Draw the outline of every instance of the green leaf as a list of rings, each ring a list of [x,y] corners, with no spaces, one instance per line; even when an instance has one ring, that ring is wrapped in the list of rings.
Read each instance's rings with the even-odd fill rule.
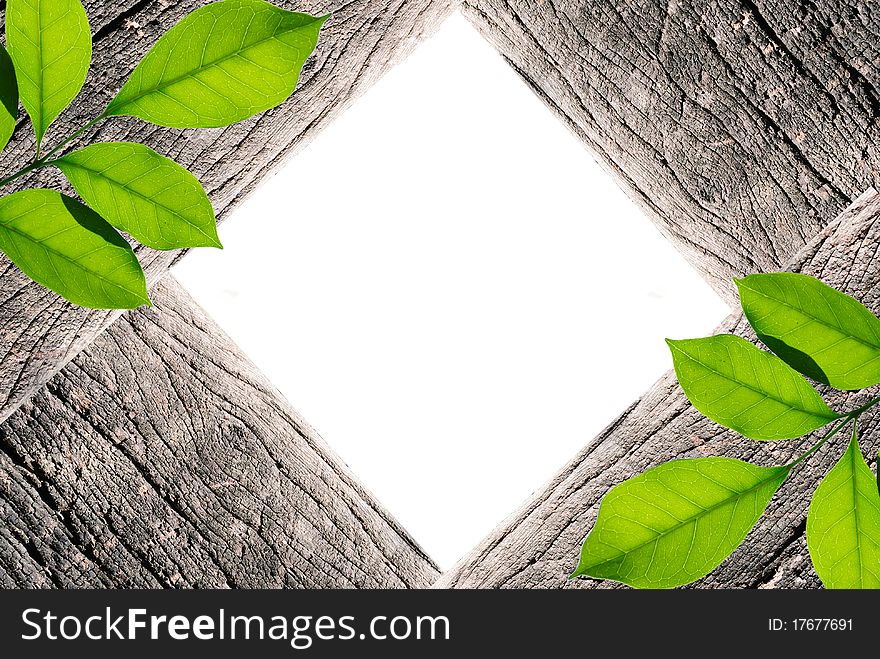
[[[6,32],[9,51],[15,67],[21,99],[34,124],[38,147],[50,124],[64,110],[80,91],[88,73],[92,50],[92,40],[87,16],[79,0],[8,0],[6,14]]]
[[[851,441],[845,454],[820,483],[810,504],[806,528],[808,549],[815,569],[826,588],[880,588],[880,497],[876,481],[859,448],[856,428],[854,424]]]
[[[143,244],[160,250],[205,246],[220,247],[216,226],[216,220],[210,201],[197,179],[183,167],[145,146],[133,143],[111,142],[95,144],[64,156],[55,162],[85,201],[115,227],[127,232]]]
[[[792,439],[806,434],[840,417],[822,399],[806,380],[777,357],[758,348],[742,338],[727,334],[707,338],[677,341],[667,340],[672,353],[676,374],[687,397],[701,413],[720,424],[750,438],[758,440]]]
[[[753,274],[736,282],[745,314],[761,340],[792,367],[817,381],[845,390],[861,389],[880,383],[880,320],[858,301],[807,275],[792,273]]]
[[[327,17],[318,18],[305,14],[286,11],[261,0],[222,0],[194,11],[164,35],[138,65],[118,95],[105,110],[105,116],[131,115],[158,125],[179,128],[218,127],[235,123],[276,106],[288,98],[295,88],[303,64],[316,45],[320,29]]]
[[[17,120],[19,99],[15,70],[11,59],[5,48],[0,44],[0,152],[5,148],[14,131]]]
[[[0,198],[0,248],[18,267],[35,281],[56,292],[75,304],[92,308],[132,308],[149,303],[143,272],[130,246],[116,231],[93,211],[75,200],[52,190],[30,189]]]
[[[671,588],[689,583],[709,573],[737,548],[761,516],[768,503],[788,475],[790,466],[764,468],[731,458],[701,458],[672,461],[651,469],[613,488],[603,499],[596,524],[584,543],[579,564],[573,575],[615,580],[639,588]]]

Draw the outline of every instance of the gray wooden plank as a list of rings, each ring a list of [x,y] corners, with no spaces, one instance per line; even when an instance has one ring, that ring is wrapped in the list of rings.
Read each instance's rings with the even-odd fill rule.
[[[729,277],[781,266],[864,189],[880,185],[880,14],[875,3],[862,0],[817,0],[809,2],[769,0],[465,0],[462,10],[543,100],[562,119],[686,257],[731,303],[735,296]]]
[[[221,220],[268,175],[311,138],[392,65],[404,57],[451,12],[459,0],[387,0],[315,1],[277,0],[280,6],[317,13],[332,12],[315,55],[307,62],[296,94],[279,108],[229,128],[181,131],[154,127],[135,120],[116,118],[104,122],[82,139],[142,141],[190,168],[205,185]],[[0,422],[14,410],[121,314],[114,312],[78,309],[29,281],[0,254]],[[205,3],[201,0],[147,0],[110,3],[99,0],[85,2],[95,34],[94,64],[83,93],[51,130],[46,143],[50,145],[97,114],[113,96],[136,63],[160,35],[191,10]],[[13,171],[28,160],[33,150],[32,129],[22,121],[9,147],[0,156],[0,171]],[[182,253],[138,251],[152,285]],[[9,187],[9,191],[34,183],[56,185],[68,190],[57,173],[37,173]]]
[[[154,288],[156,308],[125,314],[0,426],[0,585],[21,587],[344,587],[403,588],[428,586],[439,574],[433,563],[239,350],[169,276]]]
[[[816,439],[781,442],[755,442],[725,430],[705,418],[689,404],[671,371],[586,447],[547,484],[436,583],[437,587],[476,588],[583,588],[612,586],[607,582],[566,579],[577,564],[581,543],[595,522],[601,497],[613,486],[657,464],[676,458],[722,455],[754,461],[762,465],[783,464]],[[804,537],[807,506],[815,484],[846,448],[846,437],[827,444],[792,474],[745,543],[726,562],[697,585],[704,587],[819,587],[819,581],[810,564]],[[875,312],[880,311],[880,195],[870,190],[789,262],[789,269],[810,274],[858,298]],[[880,412],[872,411],[861,418],[863,448],[870,460],[880,446]],[[838,409],[849,409],[870,398],[871,392],[856,394],[833,393],[828,400]],[[719,327],[718,332],[732,332],[755,340],[741,314],[735,314]]]

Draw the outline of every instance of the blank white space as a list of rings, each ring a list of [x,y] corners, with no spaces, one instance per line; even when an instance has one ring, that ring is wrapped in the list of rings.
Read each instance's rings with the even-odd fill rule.
[[[443,568],[450,567],[671,366],[663,338],[706,335],[728,309],[494,51],[459,14],[454,16],[406,61],[392,71],[236,211],[220,231],[226,251],[197,250],[174,273]]]

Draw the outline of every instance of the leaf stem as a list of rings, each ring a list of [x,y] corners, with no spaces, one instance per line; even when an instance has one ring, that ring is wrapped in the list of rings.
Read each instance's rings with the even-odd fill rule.
[[[784,466],[792,468],[801,463],[817,451],[828,441],[842,430],[848,423],[855,418],[848,415],[844,416],[842,421],[823,436],[820,440],[804,453],[796,459]]]
[[[860,416],[869,409],[880,403],[880,396],[877,396],[861,406],[845,414],[840,422],[828,432],[815,444],[803,454],[799,457],[785,466],[792,468],[805,460],[817,451],[828,441],[837,434],[852,420],[855,428]]]
[[[43,166],[45,164],[40,161],[35,160],[35,161],[7,178],[0,180],[0,186],[4,186],[14,181],[22,176]]]
[[[91,128],[106,117],[106,113],[103,113],[74,132],[49,151],[40,156],[38,150],[38,154],[34,161],[8,177],[0,180],[0,187],[4,186],[14,181],[28,173],[50,165],[55,162],[51,157],[69,144],[86,131]]]
[[[86,131],[94,126],[107,116],[103,113],[87,123],[57,145],[52,149],[43,155],[44,156],[38,161],[45,165],[49,159],[56,153],[62,149]]]
[[[851,418],[856,419],[863,413],[880,402],[880,396],[877,396],[858,408],[857,408],[846,415]]]

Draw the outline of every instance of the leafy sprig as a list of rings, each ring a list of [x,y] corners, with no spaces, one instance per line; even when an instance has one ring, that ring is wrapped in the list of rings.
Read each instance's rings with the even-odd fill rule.
[[[199,181],[183,167],[145,146],[126,142],[102,142],[65,154],[64,149],[92,127],[110,117],[127,115],[165,127],[196,128],[228,126],[279,105],[294,92],[304,62],[314,49],[325,18],[287,11],[261,0],[221,0],[196,9],[157,41],[102,113],[47,150],[43,140],[51,124],[78,95],[88,74],[92,51],[91,30],[81,0],[8,0],[6,12],[7,50],[0,46],[0,150],[6,147],[17,123],[19,98],[31,119],[36,137],[34,160],[0,181],[2,187],[31,172],[52,166],[62,171],[84,203],[49,189],[28,189],[0,198],[0,249],[29,277],[79,306],[98,308],[133,308],[149,302],[144,273],[130,245],[119,230],[152,249],[167,250],[206,246],[220,247],[213,208]]]
[[[596,524],[583,544],[579,563],[573,575],[613,580],[639,588],[666,588],[688,584],[711,572],[740,545],[791,472],[849,425],[851,439],[841,458],[820,483],[809,506],[806,529],[808,549],[817,574],[827,588],[880,588],[880,493],[878,483],[859,448],[858,427],[860,417],[880,402],[879,396],[844,414],[831,409],[803,376],[838,389],[855,390],[880,384],[880,320],[858,301],[809,276],[791,273],[755,274],[736,281],[746,319],[772,354],[733,334],[681,341],[668,341],[679,383],[694,407],[710,419],[749,438],[761,441],[793,439],[827,426],[828,430],[811,448],[787,465],[766,468],[735,459],[719,457],[675,460],[653,468],[613,488],[602,500]]]

